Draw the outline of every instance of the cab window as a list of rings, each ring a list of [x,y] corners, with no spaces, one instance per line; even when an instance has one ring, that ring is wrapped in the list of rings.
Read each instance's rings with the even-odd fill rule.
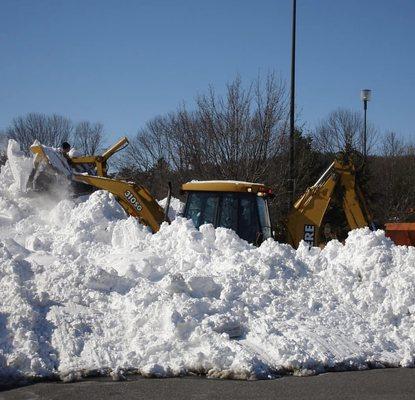
[[[256,243],[261,236],[261,232],[258,219],[258,215],[256,207],[256,196],[248,195],[241,194],[239,200],[240,207],[239,208],[240,213],[239,220],[239,226],[237,231],[240,237],[252,243]]]
[[[207,223],[215,224],[217,206],[219,200],[219,196],[208,192],[191,192],[189,194],[188,205],[186,213],[186,217],[192,219],[194,225],[197,228],[204,224],[209,224]]]
[[[221,208],[220,217],[219,221],[218,226],[230,229],[237,231],[238,227],[238,200],[234,193],[223,193]]]
[[[272,236],[267,204],[265,199],[254,194],[247,193],[225,192],[211,192],[195,191],[188,193],[188,198],[184,215],[191,220],[197,229],[204,224],[212,224],[216,227],[222,227],[234,230],[241,238],[247,241],[258,245],[264,240]]]

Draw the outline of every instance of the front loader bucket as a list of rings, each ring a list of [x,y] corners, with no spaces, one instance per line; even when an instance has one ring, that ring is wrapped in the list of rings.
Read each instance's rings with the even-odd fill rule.
[[[415,246],[415,223],[387,223],[385,226],[385,232],[386,236],[392,239],[395,244],[400,245]]]

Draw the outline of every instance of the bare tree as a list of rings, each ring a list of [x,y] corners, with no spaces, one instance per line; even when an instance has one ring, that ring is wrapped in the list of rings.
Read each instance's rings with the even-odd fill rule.
[[[396,157],[403,154],[405,150],[405,145],[402,140],[400,140],[395,132],[391,131],[386,133],[383,139],[382,144],[382,155],[385,157]]]
[[[242,87],[241,80],[237,78],[227,86],[226,97],[217,96],[211,87],[207,95],[199,96],[197,100],[198,133],[206,159],[213,163],[217,172],[224,178],[258,180],[269,168],[269,162],[275,156],[283,151],[283,137],[287,114],[286,94],[285,89],[281,81],[277,81],[274,75],[269,75],[264,83],[259,78],[246,89]]]
[[[148,171],[154,170],[154,166],[167,164],[171,172],[182,181],[189,179],[233,179],[263,181],[274,179],[277,187],[283,187],[285,155],[285,132],[287,117],[287,98],[284,85],[271,73],[265,80],[257,79],[246,88],[239,77],[228,84],[224,96],[217,95],[213,88],[209,88],[208,93],[197,96],[195,110],[191,111],[182,106],[177,111],[151,120],[146,125],[131,142],[124,170],[134,170],[143,179]]]
[[[381,144],[382,154],[371,158],[371,179],[369,183],[373,197],[372,206],[374,213],[381,223],[393,220],[404,220],[409,209],[414,208],[415,204],[415,155],[412,145],[406,144],[393,132],[388,132],[384,137]]]
[[[84,121],[77,124],[75,128],[74,135],[74,147],[78,149],[82,154],[87,155],[93,155],[97,153],[101,149],[103,142],[103,125],[100,123],[92,123],[88,121]]]
[[[313,132],[314,142],[317,149],[324,153],[336,153],[342,151],[356,150],[363,153],[363,145],[364,123],[362,116],[357,112],[350,110],[340,108],[330,113],[327,118],[321,121]],[[367,149],[369,154],[374,149],[377,139],[377,132],[373,125],[369,123],[367,126]]]
[[[43,114],[35,113],[31,113],[24,116],[20,116],[14,119],[11,124],[6,130],[6,136],[19,142],[23,151],[29,152],[29,147],[36,140],[40,141],[43,144],[56,147],[60,146],[62,142],[70,140],[73,131],[73,127],[71,121],[65,117],[54,114],[50,116]]]
[[[239,78],[228,84],[225,97],[218,96],[211,87],[207,94],[198,96],[196,100],[196,111],[190,112],[183,107],[176,112],[150,121],[137,137],[142,149],[148,153],[145,158],[141,155],[140,160],[157,160],[162,156],[171,163],[174,168],[180,169],[185,168],[198,169],[200,164],[211,164],[217,172],[223,175],[231,175],[236,179],[239,175],[254,176],[259,174],[267,167],[262,163],[281,149],[281,138],[286,118],[286,99],[284,86],[270,74],[264,85],[258,80],[247,89],[243,88]]]

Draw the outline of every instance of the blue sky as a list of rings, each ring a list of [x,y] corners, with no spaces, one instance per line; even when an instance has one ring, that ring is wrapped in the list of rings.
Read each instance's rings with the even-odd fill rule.
[[[15,116],[31,112],[57,113],[78,120],[102,121],[110,137],[132,135],[152,117],[174,110],[183,102],[191,106],[196,93],[203,93],[211,83],[220,93],[227,82],[239,74],[245,82],[273,70],[289,83],[291,32],[291,0],[171,0],[100,1],[92,0],[0,0],[0,129],[6,127]],[[297,0],[298,15],[297,68],[297,106],[302,120],[309,129],[338,106],[361,110],[360,89],[367,87],[373,89],[373,101],[369,104],[368,117],[381,131],[393,130],[408,140],[415,137],[414,119],[415,55],[415,0]]]

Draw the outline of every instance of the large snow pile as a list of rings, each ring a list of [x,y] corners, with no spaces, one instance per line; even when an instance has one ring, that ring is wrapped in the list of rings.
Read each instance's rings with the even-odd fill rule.
[[[127,217],[112,196],[100,190],[86,199],[54,201],[45,197],[32,197],[21,192],[13,177],[12,169],[25,164],[22,156],[14,152],[14,159],[2,167],[0,178],[0,375],[4,378],[61,376],[69,379],[82,371],[118,374],[120,370],[132,370],[145,375],[167,376],[197,372],[219,377],[256,378],[272,377],[282,372],[312,373],[330,369],[363,368],[382,365],[413,366],[415,345],[415,248],[394,246],[382,231],[374,232],[364,229],[353,231],[344,245],[332,240],[324,250],[302,246],[296,251],[289,246],[269,240],[257,248],[246,243],[229,230],[206,225],[197,231],[190,221],[179,217],[153,235],[135,220]]]

